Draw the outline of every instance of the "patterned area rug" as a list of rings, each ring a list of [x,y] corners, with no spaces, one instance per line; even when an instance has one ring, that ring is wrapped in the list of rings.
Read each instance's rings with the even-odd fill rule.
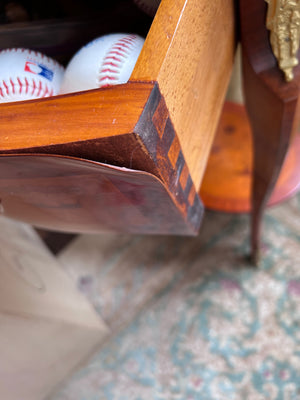
[[[249,233],[249,218],[245,215],[235,215],[207,212],[199,237],[194,238],[112,235],[82,236],[60,256],[64,266],[77,282],[80,289],[92,302],[111,328],[111,334],[93,358],[67,382],[51,400],[229,400],[300,400],[300,194],[283,204],[268,210],[264,224],[263,261],[258,269],[247,261]],[[79,262],[80,254],[86,257]]]

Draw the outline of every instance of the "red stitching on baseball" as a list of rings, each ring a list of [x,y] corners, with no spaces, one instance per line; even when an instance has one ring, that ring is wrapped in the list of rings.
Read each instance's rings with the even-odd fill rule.
[[[11,78],[10,81],[10,82],[13,94],[15,94],[15,85],[13,81],[12,80]]]
[[[98,83],[99,87],[105,87],[115,83],[118,79],[118,75],[126,58],[130,52],[134,47],[136,41],[137,35],[128,35],[118,40],[108,51],[105,56],[99,71]],[[113,66],[115,68],[109,68]]]
[[[106,66],[113,67],[117,67],[120,66],[116,63],[112,62],[106,62],[104,64],[103,62],[103,67]],[[119,63],[121,61],[119,58]]]
[[[19,94],[21,94],[22,88],[22,83],[19,77],[18,76],[17,80],[19,87]]]
[[[48,92],[48,88],[47,85],[45,89],[44,87],[44,91],[42,96],[40,97],[46,97]]]
[[[53,88],[49,88],[46,82],[44,83],[40,80],[38,84],[33,78],[31,82],[26,78],[15,77],[17,78],[10,78],[6,81],[4,80],[0,81],[0,96],[3,100],[8,96],[12,96],[18,93],[20,95],[25,94],[29,96],[40,97],[44,97],[53,96],[54,92]],[[33,61],[39,61],[34,59],[37,57],[40,58],[46,63],[47,61],[53,67],[57,69],[63,70],[65,68],[55,60],[37,51],[29,49],[21,48],[9,48],[0,50],[0,54],[14,53],[18,53],[27,54],[29,59]]]
[[[99,83],[100,82],[107,80],[112,81],[116,81],[119,79],[116,77],[114,77],[110,75],[106,75],[102,77],[99,79]],[[109,84],[106,85],[109,86]],[[101,86],[102,88],[102,85]]]
[[[118,51],[114,49],[114,54],[119,56],[123,57],[128,53],[124,52],[118,52]],[[121,59],[119,58],[116,60],[121,61]],[[109,57],[111,57],[110,54]]]
[[[33,83],[32,87],[33,87],[31,95],[33,95],[34,92],[36,88],[36,84],[34,80],[33,79]]]
[[[25,79],[25,92],[27,95],[30,86],[28,81],[26,77]],[[21,89],[22,91],[22,88]]]
[[[38,94],[37,92],[38,98],[40,96],[42,89],[42,83],[43,82],[39,81]]]
[[[113,56],[111,57],[110,58],[110,59],[120,62],[121,62],[121,59],[119,57]]]
[[[7,95],[8,93],[9,95],[9,88],[5,81],[3,79],[3,86],[5,87]]]
[[[106,68],[107,69],[102,69],[102,73],[118,73],[118,69],[114,69]]]
[[[24,94],[28,94],[30,88],[32,88],[30,96],[34,96],[39,98],[53,96],[53,88],[50,89],[49,86],[41,81],[37,84],[33,78],[31,85],[28,81],[26,77],[23,83],[20,77],[16,77],[16,81],[13,81],[10,77],[9,84],[4,80],[0,83],[0,97],[5,98],[11,95],[15,95],[17,92],[17,87],[19,87],[18,93],[19,95]]]

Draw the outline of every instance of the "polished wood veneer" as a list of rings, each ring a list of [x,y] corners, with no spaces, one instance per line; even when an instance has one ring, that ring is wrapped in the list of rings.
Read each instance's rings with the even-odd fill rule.
[[[33,218],[29,210],[37,205],[40,194],[23,177],[23,169],[35,170],[38,178],[38,159],[44,174],[49,165],[42,156],[60,156],[51,160],[58,163],[62,177],[67,176],[63,191],[69,187],[67,166],[76,164],[87,174],[87,162],[93,161],[93,180],[97,169],[99,182],[106,179],[106,173],[115,167],[114,174],[120,175],[121,181],[127,174],[130,179],[117,186],[118,190],[109,191],[104,184],[97,192],[97,199],[110,195],[110,202],[106,202],[105,207],[99,207],[97,223],[91,231],[110,229],[132,232],[143,232],[196,234],[200,226],[203,210],[198,192],[217,123],[219,118],[232,66],[235,47],[234,6],[230,0],[211,2],[207,0],[163,0],[147,34],[145,43],[129,82],[123,85],[35,100],[0,105],[0,152],[3,171],[0,183],[0,196],[4,205],[3,213],[45,228],[81,232],[86,231],[82,210],[89,214],[90,201],[85,204],[77,218],[73,218],[74,225],[69,225],[65,218],[66,211],[58,207],[55,219]],[[82,40],[76,29],[80,26],[87,37],[95,33],[95,21],[82,19],[82,23],[66,21],[71,33],[61,23],[53,22],[50,36],[51,22],[46,22],[40,39],[32,39],[33,47],[54,57],[62,58],[62,48],[69,54],[68,44],[70,35],[78,46]],[[134,177],[147,194],[147,218],[139,219],[140,212],[139,205],[133,203],[119,213],[114,207],[115,218],[110,209],[132,190],[129,180]],[[30,44],[30,39],[35,31],[33,25],[26,28],[18,26],[13,36],[13,45]],[[24,208],[19,201],[20,191],[16,199],[13,194],[7,202],[7,187],[16,185],[16,175],[20,180],[28,208]],[[137,13],[136,19],[129,17],[127,31],[143,32]],[[61,205],[59,188],[57,194],[51,194],[51,202]],[[160,187],[159,204],[152,195],[153,187]],[[107,220],[107,214],[112,216],[111,227]],[[14,177],[8,178],[12,167],[14,171]],[[6,35],[7,43],[12,44],[10,36]],[[9,204],[16,203],[19,207],[10,208]],[[103,33],[103,27],[99,25],[99,35]],[[65,157],[72,157],[72,163],[69,159],[61,160]],[[113,16],[112,8],[107,15]]]

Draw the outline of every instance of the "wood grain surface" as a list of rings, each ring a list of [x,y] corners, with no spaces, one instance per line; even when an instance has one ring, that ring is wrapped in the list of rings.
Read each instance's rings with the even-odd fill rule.
[[[215,2],[190,0],[163,0],[156,15],[129,83],[112,87],[41,99],[0,105],[1,122],[0,154],[46,154],[79,158],[147,172],[156,176],[164,186],[163,191],[181,214],[178,227],[184,220],[190,227],[182,226],[182,233],[196,231],[202,216],[202,207],[197,193],[220,113],[233,62],[235,46],[233,3],[229,0]],[[54,24],[53,46],[58,40],[56,36],[62,26]],[[152,209],[155,214],[157,201],[151,195],[151,182],[147,194],[153,201]],[[137,223],[142,231],[155,229],[152,224],[146,228],[141,221]],[[170,232],[170,225],[166,222],[166,227],[155,228],[162,232]],[[1,158],[4,166],[8,159]],[[29,158],[24,157],[23,161],[28,163]],[[14,37],[20,37],[21,30]],[[42,42],[47,43],[43,34]],[[83,29],[89,29],[83,24]],[[36,167],[37,179],[39,174]]]
[[[133,132],[136,124],[142,112],[152,90],[153,84],[130,83],[112,87],[81,92],[42,99],[0,104],[1,119],[0,126],[1,131],[0,146],[1,154],[10,150],[17,151],[21,149],[36,149],[40,147],[51,146],[117,136]]]
[[[157,12],[141,53],[131,77],[131,81],[157,81],[161,92],[165,99],[168,110],[193,179],[197,189],[200,185],[203,172],[219,118],[233,63],[235,46],[234,23],[234,9],[232,0],[219,0],[212,2],[208,0],[175,0],[163,0]]]
[[[186,163],[164,99],[159,90],[157,84],[147,83],[130,83],[102,90],[96,90],[37,101],[3,104],[4,116],[2,122],[4,136],[0,140],[2,171],[2,198],[6,198],[8,194],[6,183],[15,185],[18,179],[23,179],[22,170],[31,170],[30,179],[40,179],[45,175],[53,173],[54,163],[58,163],[53,179],[60,175],[59,184],[52,181],[52,195],[55,203],[60,204],[56,219],[45,218],[45,213],[38,217],[30,208],[24,209],[24,196],[35,198],[34,202],[46,196],[43,184],[35,184],[22,181],[23,195],[17,187],[18,197],[23,196],[23,202],[6,201],[5,214],[20,219],[40,227],[71,232],[97,231],[107,229],[134,232],[170,233],[195,234],[200,226],[203,209]],[[93,196],[87,188],[84,203],[77,211],[69,206],[69,211],[74,213],[69,223],[66,217],[66,209],[62,218],[57,216],[63,213],[59,197],[63,194],[74,201],[74,184],[82,198],[85,186],[78,178],[76,183],[70,183],[68,168],[72,165],[80,176],[82,166],[98,170],[100,180],[115,167],[113,175],[120,175],[121,182],[129,176],[129,181],[123,185],[119,181],[112,186],[111,202],[107,201],[110,190],[103,182],[97,186],[93,185]],[[135,187],[137,198],[143,191],[141,203],[129,200],[129,205],[125,206],[123,194],[127,198],[127,190],[133,193]],[[43,157],[43,170],[39,170],[38,159],[30,158],[29,154],[36,155],[56,155],[60,157],[52,157],[49,165]],[[33,200],[27,197],[26,204],[31,205]],[[140,184],[130,184],[132,178]],[[72,161],[61,157],[75,157]],[[92,168],[92,161],[103,163],[101,165],[94,163]],[[23,159],[21,154],[28,154]],[[8,154],[16,157],[7,158]],[[156,206],[161,203],[161,210]],[[8,211],[13,204],[13,211]],[[108,206],[108,213],[103,210]],[[141,205],[148,211],[140,209]],[[59,168],[63,168],[59,175]],[[95,211],[98,216],[95,220]]]
[[[224,106],[217,132],[209,158],[200,191],[200,196],[206,208],[219,211],[232,213],[251,212],[251,188],[253,165],[252,133],[246,111],[244,106],[230,102],[226,102]],[[298,133],[295,137],[290,147],[273,192],[267,203],[268,207],[280,203],[296,193],[300,187],[300,179],[299,175],[300,163],[300,134]]]
[[[261,227],[264,209],[274,188],[284,161],[293,136],[296,132],[299,119],[300,65],[295,68],[295,79],[287,84],[282,73],[278,67],[276,59],[271,49],[269,41],[269,34],[265,26],[266,10],[267,4],[258,0],[248,1],[240,0],[241,38],[243,53],[243,69],[245,96],[245,103],[252,128],[254,144],[254,153],[252,195],[252,254],[254,259],[259,260],[259,255]]]
[[[149,173],[110,166],[90,161],[58,156],[26,155],[0,156],[0,187],[1,209],[2,214],[37,226],[59,231],[72,232],[90,232],[113,231],[136,233],[184,234],[193,235],[197,233],[202,217],[203,208],[195,192],[193,197],[189,192],[185,192],[178,196],[168,190],[159,179]]]

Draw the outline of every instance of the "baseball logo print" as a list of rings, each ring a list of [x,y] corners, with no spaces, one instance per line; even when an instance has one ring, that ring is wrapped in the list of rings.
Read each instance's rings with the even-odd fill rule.
[[[8,102],[21,101],[53,96],[57,95],[60,89],[64,73],[64,67],[55,60],[42,53],[34,50],[22,48],[7,48],[0,51],[0,103]]]
[[[33,74],[41,76],[47,79],[47,80],[52,81],[53,79],[54,72],[45,66],[36,62],[27,60],[25,63],[25,66],[24,71],[29,72]]]

